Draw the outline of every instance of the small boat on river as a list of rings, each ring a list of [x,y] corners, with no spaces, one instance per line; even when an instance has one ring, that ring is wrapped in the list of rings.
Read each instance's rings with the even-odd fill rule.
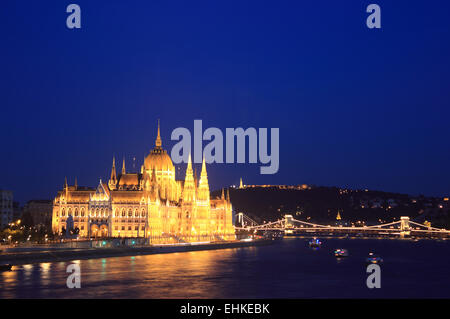
[[[314,237],[314,238],[309,241],[309,243],[308,243],[310,248],[317,248],[321,247],[322,243],[320,240],[320,239]]]
[[[336,249],[334,252],[335,257],[340,258],[344,257],[348,257],[349,255],[348,250],[344,249]]]
[[[366,262],[370,264],[378,264],[383,262],[383,260],[380,256],[376,255],[375,254],[371,252],[367,258],[366,257]]]

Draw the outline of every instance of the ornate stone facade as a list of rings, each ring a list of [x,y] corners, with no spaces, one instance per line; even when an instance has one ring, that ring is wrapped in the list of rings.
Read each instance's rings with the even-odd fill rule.
[[[113,161],[110,179],[107,183],[100,181],[96,189],[68,185],[66,180],[63,188],[54,199],[52,225],[53,231],[60,233],[66,226],[66,222],[69,215],[73,217],[74,227],[79,228],[79,237],[144,237],[149,239],[151,243],[195,242],[202,241],[231,240],[236,239],[232,220],[232,207],[228,192],[226,199],[223,190],[220,198],[210,199],[210,194],[205,161],[203,161],[200,179],[194,174],[190,156],[184,181],[175,179],[175,168],[170,157],[163,148],[158,123],[158,132],[154,148],[146,157],[139,173],[127,173],[124,160],[120,174],[116,173],[115,158]]]

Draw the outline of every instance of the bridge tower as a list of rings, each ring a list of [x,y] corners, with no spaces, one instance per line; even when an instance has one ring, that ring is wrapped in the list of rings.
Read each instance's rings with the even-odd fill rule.
[[[409,231],[410,229],[409,221],[410,221],[409,217],[405,216],[402,216],[400,219],[401,223],[400,224],[400,230],[403,231]]]
[[[244,226],[244,217],[242,212],[241,212],[237,214],[237,220],[238,224],[242,227]]]
[[[287,215],[283,216],[285,217],[285,228],[292,228],[294,227],[293,220],[293,216],[291,215]]]

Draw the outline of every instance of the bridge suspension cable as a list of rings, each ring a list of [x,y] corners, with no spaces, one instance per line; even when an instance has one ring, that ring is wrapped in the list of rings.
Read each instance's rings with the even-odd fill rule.
[[[238,217],[242,227],[235,227],[236,229],[269,230],[302,229],[307,231],[320,229],[333,231],[334,230],[366,231],[372,231],[376,230],[380,231],[397,232],[409,231],[433,233],[439,233],[450,234],[450,231],[445,229],[440,229],[415,222],[409,220],[409,217],[401,217],[401,220],[383,224],[358,227],[323,225],[294,219],[291,215],[286,215],[284,219],[280,219],[276,221],[259,224],[249,217],[242,213],[238,213]],[[413,229],[410,225],[421,227],[426,229]],[[299,223],[301,227],[295,226],[294,223]],[[397,225],[399,227],[391,227]],[[303,227],[303,225],[307,226],[309,227]]]
[[[292,219],[292,221],[297,222],[301,224],[304,224],[310,226],[316,227],[329,228],[329,226],[322,225],[318,224],[315,224],[307,222],[294,219]]]
[[[408,223],[421,227],[428,229],[426,230],[442,231],[446,231],[448,230],[442,229],[441,229],[429,226],[424,225],[416,222],[411,221]]]
[[[380,228],[389,226],[399,224],[401,224],[401,221],[395,221],[397,222],[393,222],[384,224],[377,225],[365,226],[368,228]]]

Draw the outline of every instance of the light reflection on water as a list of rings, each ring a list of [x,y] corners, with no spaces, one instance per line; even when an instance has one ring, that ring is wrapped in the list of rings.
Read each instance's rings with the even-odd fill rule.
[[[153,255],[104,258],[72,261],[81,265],[81,289],[70,289],[66,287],[67,274],[66,267],[72,262],[60,262],[15,266],[13,271],[0,273],[0,298],[300,298],[335,297],[344,298],[437,297],[450,298],[450,293],[443,287],[448,287],[450,281],[447,271],[449,264],[448,250],[450,243],[424,240],[418,242],[394,240],[356,239],[325,239],[321,249],[315,251],[308,249],[305,239],[287,238],[270,246]],[[364,260],[370,250],[382,255],[385,261],[382,267],[382,289],[370,290],[365,285],[366,276]],[[348,258],[338,260],[331,254],[335,248],[347,248],[351,254]]]

